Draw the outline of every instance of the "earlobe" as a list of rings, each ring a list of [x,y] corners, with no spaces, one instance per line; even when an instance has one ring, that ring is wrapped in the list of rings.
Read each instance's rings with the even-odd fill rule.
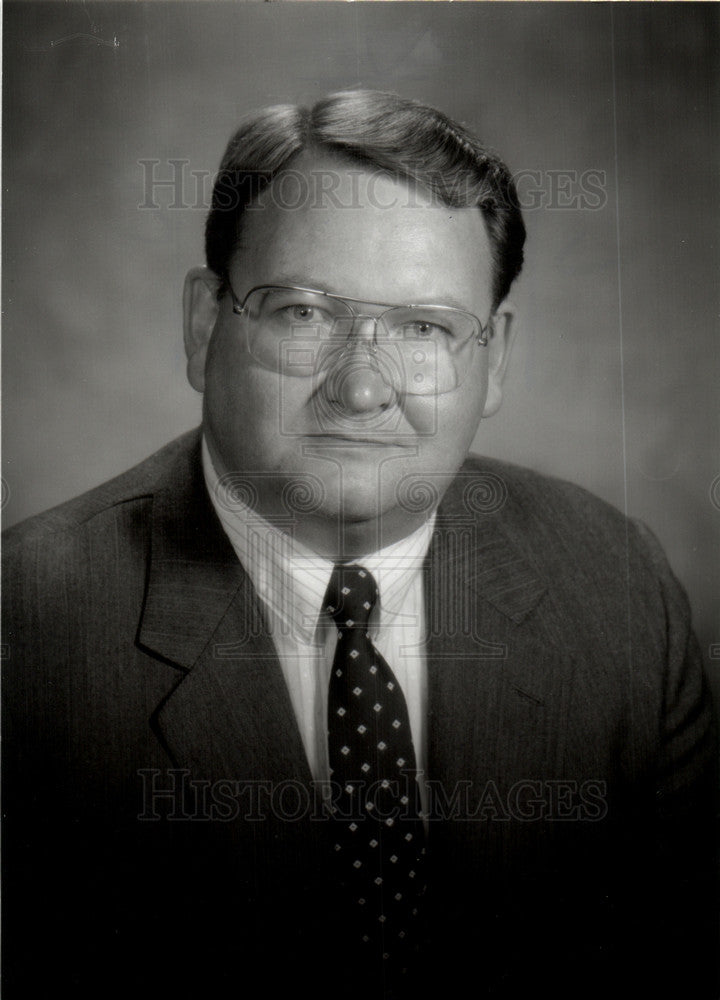
[[[487,349],[488,353],[488,386],[486,400],[483,412],[483,417],[489,417],[498,411],[502,401],[502,388],[509,360],[511,348],[516,334],[515,309],[509,302],[505,301],[500,305],[491,318]]]
[[[218,277],[208,268],[194,267],[186,275],[183,294],[184,343],[187,360],[187,375],[192,388],[201,393],[205,390],[205,362],[207,350],[217,317],[218,311],[217,291],[219,283]]]

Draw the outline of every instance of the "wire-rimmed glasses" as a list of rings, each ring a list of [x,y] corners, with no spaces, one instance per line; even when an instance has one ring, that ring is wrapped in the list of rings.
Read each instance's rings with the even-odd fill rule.
[[[311,377],[339,364],[359,351],[363,352],[384,381],[402,394],[435,395],[452,391],[460,385],[468,369],[467,348],[472,342],[487,345],[489,323],[484,325],[475,315],[452,306],[428,304],[392,305],[374,303],[300,286],[258,286],[251,289],[241,302],[230,287],[234,313],[244,318],[249,353],[263,367],[294,377]]]

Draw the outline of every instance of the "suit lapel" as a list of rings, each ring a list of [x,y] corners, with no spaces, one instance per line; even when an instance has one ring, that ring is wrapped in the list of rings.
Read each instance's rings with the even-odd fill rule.
[[[283,674],[271,639],[266,630],[258,597],[225,535],[210,502],[202,476],[199,434],[191,449],[182,453],[153,502],[149,580],[138,642],[144,649],[178,666],[183,672],[176,687],[158,708],[153,722],[174,763],[205,779],[255,780],[311,779],[302,742]]]
[[[427,563],[426,606],[428,617],[428,776],[440,786],[439,793],[446,802],[460,784],[470,782],[470,810],[481,800],[490,782],[510,787],[516,782],[554,777],[562,767],[572,662],[555,640],[551,624],[553,609],[544,581],[501,524],[502,511],[470,517],[462,499],[460,484],[456,482],[441,505]]]

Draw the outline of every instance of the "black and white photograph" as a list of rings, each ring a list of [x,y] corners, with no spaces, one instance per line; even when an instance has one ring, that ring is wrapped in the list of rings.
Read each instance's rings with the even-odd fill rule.
[[[258,0],[6,0],[2,9],[2,981],[5,1000],[250,997],[349,1000],[668,998],[715,1000],[720,996],[717,719],[720,702],[720,85],[720,9],[716,3]]]

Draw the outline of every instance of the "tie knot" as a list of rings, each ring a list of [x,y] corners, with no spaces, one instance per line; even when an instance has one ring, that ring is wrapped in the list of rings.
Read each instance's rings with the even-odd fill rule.
[[[370,572],[359,565],[337,564],[334,568],[325,598],[324,608],[332,617],[339,629],[356,628],[367,628],[370,614],[377,600],[378,592],[376,581]]]

